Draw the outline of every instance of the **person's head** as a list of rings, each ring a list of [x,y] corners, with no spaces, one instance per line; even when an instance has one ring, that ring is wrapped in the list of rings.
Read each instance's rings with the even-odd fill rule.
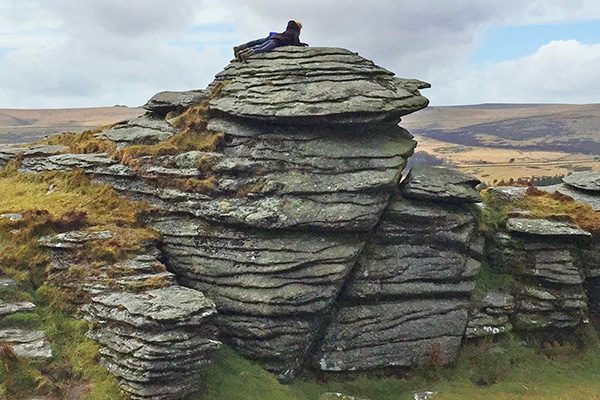
[[[300,31],[302,27],[302,24],[298,21],[291,20],[288,22],[287,29],[288,30],[296,30]]]

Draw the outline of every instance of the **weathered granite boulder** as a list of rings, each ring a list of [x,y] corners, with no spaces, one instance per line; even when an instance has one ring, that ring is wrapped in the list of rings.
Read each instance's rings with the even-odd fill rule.
[[[577,172],[567,176],[562,179],[568,185],[574,188],[590,192],[594,192],[596,195],[600,195],[600,171],[588,171],[584,172]]]
[[[177,111],[181,111],[208,98],[208,91],[204,90],[193,90],[180,92],[172,91],[164,91],[156,94],[145,104],[142,107],[147,110],[153,115],[159,117],[165,117],[170,112]]]
[[[220,95],[209,102],[211,109],[231,116],[289,123],[365,123],[384,120],[398,123],[401,116],[414,112],[427,106],[428,100],[420,95],[418,89],[430,87],[426,82],[396,78],[393,73],[382,68],[356,54],[344,49],[309,47],[285,47],[250,58],[249,63],[233,63],[216,76],[217,82],[227,82]]]
[[[215,312],[214,304],[199,291],[172,285],[163,288],[155,289],[140,293],[113,293],[94,296],[91,303],[84,306],[82,311],[96,325],[88,335],[101,344],[102,363],[119,379],[120,386],[134,399],[179,399],[194,389],[194,385],[199,371],[210,364],[214,351],[219,348],[220,342],[209,338],[216,336],[215,328],[207,323]]]
[[[452,203],[476,203],[481,201],[481,196],[475,187],[481,183],[477,178],[454,169],[443,167],[420,166],[420,165],[412,168],[400,188],[404,197],[422,200],[440,201]]]
[[[96,133],[95,138],[110,140],[116,143],[118,147],[123,147],[128,145],[145,144],[154,144],[166,140],[174,134],[175,130],[168,122],[163,119],[145,115],[140,116],[140,117],[119,123],[106,130]]]
[[[345,304],[350,298],[365,306],[354,313],[362,318],[375,318],[376,313],[399,304],[414,304],[424,300],[432,315],[421,317],[428,322],[445,321],[448,312],[459,317],[455,322],[429,329],[411,343],[415,331],[400,310],[393,316],[396,333],[408,335],[394,340],[397,349],[407,348],[415,354],[391,360],[373,354],[362,361],[350,357],[345,363],[344,370],[420,365],[432,350],[450,361],[455,355],[466,323],[467,297],[473,287],[472,278],[480,264],[473,258],[482,251],[473,240],[475,224],[464,203],[476,201],[469,180],[451,182],[444,190],[458,192],[451,200],[461,204],[445,204],[428,211],[426,202],[407,202],[404,211],[389,211],[390,215],[420,213],[408,223],[393,218],[377,229],[387,239],[370,239],[395,193],[407,160],[417,145],[412,136],[397,124],[402,116],[425,107],[428,102],[418,90],[430,86],[424,82],[395,78],[392,73],[345,49],[285,48],[251,58],[247,64],[233,63],[220,73],[206,92],[181,94],[163,93],[148,101],[148,115],[97,133],[97,138],[115,142],[118,147],[163,141],[175,132],[165,117],[180,113],[199,100],[209,109],[202,116],[202,126],[219,141],[210,151],[162,152],[129,160],[125,166],[105,154],[60,154],[40,157],[22,156],[22,172],[64,171],[78,168],[133,199],[145,201],[154,208],[148,220],[164,236],[160,244],[161,258],[180,284],[201,291],[214,301],[221,338],[246,357],[258,360],[282,379],[290,379],[315,358],[312,351],[323,337],[338,337],[327,325],[347,329]],[[122,352],[117,344],[101,341],[106,364],[120,377],[126,389],[140,396],[158,390],[149,380],[159,379],[149,364]],[[130,282],[123,275],[116,280],[107,272],[115,266],[99,267],[94,279],[85,279],[84,292],[93,297],[90,317],[109,321],[100,328],[107,330],[124,322],[99,315],[113,307],[99,305],[97,300],[111,293],[110,286],[128,294]],[[78,236],[60,238],[51,246],[61,255],[80,245]],[[377,291],[375,281],[355,279],[357,268],[367,268],[386,288]],[[383,324],[373,328],[372,336],[383,345],[388,335]],[[369,253],[387,252],[381,265],[369,261]],[[163,271],[164,287],[173,286],[173,276]],[[52,268],[62,272],[67,263],[56,259]],[[385,300],[378,309],[373,299],[381,297]],[[417,252],[427,252],[427,262]],[[358,342],[357,349],[371,344]],[[368,241],[368,252],[360,256]],[[450,259],[452,268],[443,269]],[[145,275],[160,273],[158,268]],[[434,244],[438,235],[442,244]]]
[[[455,299],[439,300],[411,300],[388,302],[379,302],[369,305],[348,306],[340,309],[333,322],[328,328],[318,354],[318,367],[323,371],[349,371],[401,367],[426,366],[433,358],[444,363],[453,361],[458,354],[466,323],[468,301]]]
[[[506,232],[498,232],[489,238],[487,255],[493,269],[499,272],[511,274],[517,278],[518,284],[514,294],[516,304],[512,322],[516,330],[534,330],[538,329],[575,327],[586,319],[587,304],[583,286],[584,276],[578,248],[589,240],[589,233],[569,223],[539,219],[510,218],[506,224]]]
[[[506,293],[490,291],[474,298],[471,304],[465,337],[469,339],[498,335],[512,331],[512,325],[509,321],[510,316],[513,314],[515,305],[514,298],[512,295]]]

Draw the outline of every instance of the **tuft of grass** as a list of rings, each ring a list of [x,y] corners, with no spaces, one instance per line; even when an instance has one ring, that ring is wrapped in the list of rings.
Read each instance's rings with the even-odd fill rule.
[[[68,147],[68,152],[78,154],[101,153],[115,154],[116,150],[116,144],[112,141],[95,138],[95,135],[103,131],[112,127],[117,124],[113,124],[93,130],[89,130],[81,133],[68,132],[50,137],[42,142],[43,144],[54,145],[62,145]]]
[[[489,291],[498,291],[508,293],[512,293],[513,290],[517,282],[513,275],[498,273],[492,270],[488,264],[484,262],[479,272],[475,278],[476,290],[482,294]]]
[[[215,189],[216,185],[216,178],[212,176],[205,179],[197,179],[193,178],[187,179],[180,179],[176,180],[177,187],[184,191],[198,193],[211,193]]]
[[[590,205],[578,202],[569,197],[558,192],[552,193],[544,192],[530,187],[527,191],[527,195],[525,199],[516,202],[516,207],[521,207],[531,212],[534,217],[541,218],[551,218],[559,216],[568,216],[574,222],[582,228],[589,231],[600,231],[600,212],[595,211]]]

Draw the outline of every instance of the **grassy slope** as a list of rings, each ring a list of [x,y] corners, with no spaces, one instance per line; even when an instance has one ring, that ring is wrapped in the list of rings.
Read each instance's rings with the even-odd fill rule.
[[[422,371],[407,379],[360,376],[350,381],[339,381],[333,380],[326,382],[298,381],[288,386],[279,384],[273,376],[255,364],[242,358],[229,349],[224,349],[215,364],[209,368],[199,383],[202,394],[191,396],[188,400],[317,400],[326,392],[339,392],[359,398],[374,400],[411,400],[415,392],[427,390],[440,393],[435,399],[445,400],[500,399],[557,400],[561,399],[578,400],[600,399],[600,350],[589,348],[578,353],[570,345],[555,346],[549,350],[537,352],[520,344],[516,339],[508,338],[499,346],[488,343],[466,345],[455,367],[443,369]],[[476,382],[497,380],[494,384],[482,385]]]

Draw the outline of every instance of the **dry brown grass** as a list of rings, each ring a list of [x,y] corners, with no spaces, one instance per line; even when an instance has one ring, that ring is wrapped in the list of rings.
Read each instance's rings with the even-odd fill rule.
[[[553,193],[549,193],[530,187],[527,191],[527,196],[525,199],[515,202],[514,206],[522,208],[531,212],[533,217],[542,218],[548,218],[568,216],[574,222],[583,229],[594,232],[600,231],[600,213],[596,211],[589,205],[575,201],[570,197],[558,192]]]

